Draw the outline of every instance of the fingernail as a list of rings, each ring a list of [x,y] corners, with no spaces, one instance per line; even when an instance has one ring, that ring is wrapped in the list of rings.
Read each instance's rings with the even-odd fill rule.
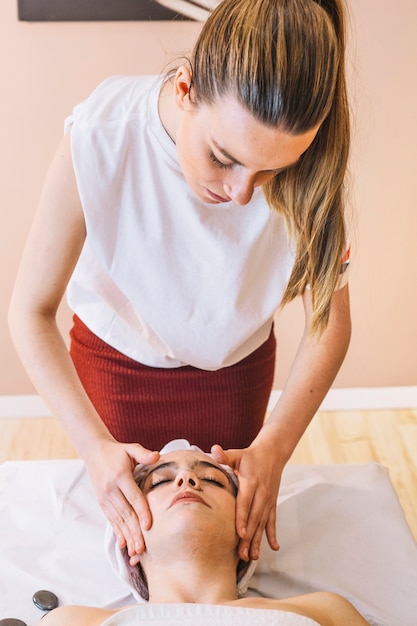
[[[150,526],[150,520],[148,518],[144,518],[140,520],[140,523],[142,527],[144,530],[148,530]]]

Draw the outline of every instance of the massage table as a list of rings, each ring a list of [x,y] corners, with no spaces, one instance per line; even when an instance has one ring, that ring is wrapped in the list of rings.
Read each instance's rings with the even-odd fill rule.
[[[355,465],[289,465],[285,468],[279,495],[277,530],[281,548],[279,552],[270,551],[264,539],[256,568],[244,582],[244,594],[272,597],[286,597],[317,590],[335,591],[347,597],[373,626],[417,626],[417,547],[385,467],[375,463]],[[107,522],[97,503],[85,466],[80,459],[69,460],[4,462],[0,467],[0,620],[7,618],[20,619],[29,626],[36,626],[44,613],[31,600],[38,590],[52,591],[58,597],[60,605],[92,605],[110,608],[131,605],[141,599],[129,583],[113,544],[109,543]]]

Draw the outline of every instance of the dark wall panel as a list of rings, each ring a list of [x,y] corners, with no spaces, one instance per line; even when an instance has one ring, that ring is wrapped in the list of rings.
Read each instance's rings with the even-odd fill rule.
[[[18,0],[18,14],[19,20],[30,21],[72,21],[135,20],[158,20],[187,19],[187,17],[161,5],[155,0]]]

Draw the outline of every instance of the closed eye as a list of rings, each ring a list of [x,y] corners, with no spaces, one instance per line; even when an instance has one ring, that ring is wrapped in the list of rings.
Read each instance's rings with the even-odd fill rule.
[[[221,161],[217,158],[213,152],[210,152],[209,155],[210,160],[219,168],[222,169],[229,169],[233,167],[234,163],[225,163]]]
[[[148,486],[149,491],[153,490],[155,488],[167,483],[172,482],[173,479],[169,478],[165,478],[155,482]]]
[[[213,152],[209,152],[209,157],[213,164],[220,169],[228,170],[232,168],[236,164],[235,162],[229,163],[225,163],[219,160]],[[289,167],[285,167],[272,170],[264,170],[263,174],[267,175],[271,178],[276,176],[287,170],[290,166]]]
[[[225,488],[225,484],[220,481],[214,478],[210,477],[205,477],[201,480],[212,483],[222,488]]]

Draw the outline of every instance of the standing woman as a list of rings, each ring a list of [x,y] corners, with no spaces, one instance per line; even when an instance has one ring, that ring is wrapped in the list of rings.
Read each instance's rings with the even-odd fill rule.
[[[346,266],[347,243],[343,191],[349,144],[349,124],[345,82],[343,9],[339,0],[223,0],[204,25],[189,62],[165,77],[114,77],[101,84],[86,101],[77,106],[66,124],[67,131],[50,167],[18,275],[10,310],[10,327],[16,346],[31,378],[86,463],[100,503],[119,540],[135,562],[144,548],[141,527],[148,529],[152,522],[147,503],[131,476],[134,465],[154,463],[164,442],[183,436],[205,450],[212,448],[216,461],[233,466],[239,479],[236,522],[242,558],[257,558],[264,528],[272,548],[276,549],[275,506],[282,470],[327,392],[345,356],[351,334]],[[275,358],[273,319],[277,309],[301,295],[305,306],[305,329],[283,393],[267,422],[263,423],[272,383]],[[70,355],[56,324],[56,312],[65,291],[74,314]]]

